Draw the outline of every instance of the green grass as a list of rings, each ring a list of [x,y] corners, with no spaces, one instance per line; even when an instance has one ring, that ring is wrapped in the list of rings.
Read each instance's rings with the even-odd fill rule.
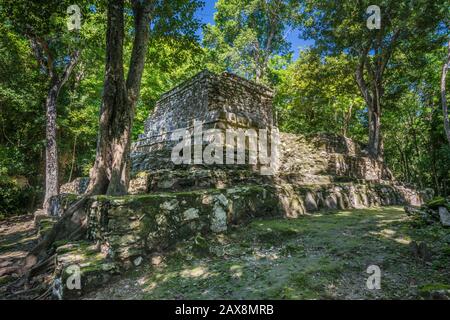
[[[138,281],[143,298],[148,299],[346,299],[403,299],[420,298],[422,290],[438,283],[440,287],[450,285],[450,232],[437,224],[416,229],[401,207],[388,207],[317,214],[294,219],[255,220],[246,226],[237,227],[225,234],[185,242],[168,255],[161,266],[143,268],[129,275]],[[412,255],[408,245],[411,240],[426,242],[432,252],[433,260],[428,264]],[[366,281],[369,276],[366,272],[368,265],[378,265],[382,271],[381,290],[370,290],[366,288]]]

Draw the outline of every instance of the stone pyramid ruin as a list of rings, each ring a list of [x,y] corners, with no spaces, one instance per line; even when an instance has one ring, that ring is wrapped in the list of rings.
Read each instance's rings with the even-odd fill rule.
[[[129,192],[133,194],[143,194],[161,191],[182,191],[212,188],[224,189],[241,185],[264,184],[281,189],[292,190],[290,203],[297,198],[298,204],[291,209],[298,213],[289,212],[289,207],[286,208],[288,216],[324,209],[338,209],[365,207],[375,205],[389,205],[406,203],[417,205],[422,203],[424,195],[397,183],[384,163],[370,158],[359,144],[346,137],[325,134],[309,136],[281,133],[278,149],[279,154],[276,173],[268,177],[261,176],[253,165],[208,165],[202,164],[176,165],[170,160],[171,151],[176,143],[170,137],[177,129],[186,128],[192,132],[194,120],[202,121],[204,129],[217,128],[223,131],[230,128],[257,129],[267,128],[268,132],[277,131],[277,120],[272,106],[273,90],[229,73],[215,74],[208,71],[203,71],[192,78],[163,95],[145,124],[145,131],[133,146],[132,157],[132,179]]]
[[[153,252],[160,252],[195,235],[213,232],[224,232],[232,225],[236,225],[256,217],[284,217],[293,218],[323,210],[330,210],[404,204],[420,205],[426,200],[427,194],[401,184],[396,181],[384,163],[370,158],[358,143],[341,136],[322,134],[307,136],[294,134],[278,133],[276,116],[272,107],[273,90],[229,73],[217,74],[204,71],[164,94],[145,123],[145,131],[133,145],[131,155],[132,177],[128,196],[120,197],[97,196],[93,198],[85,208],[88,218],[88,241],[83,245],[67,244],[57,249],[60,280],[64,281],[68,275],[64,271],[69,265],[75,263],[87,265],[84,291],[108,280],[107,276],[140,264],[142,257]],[[261,162],[235,164],[175,163],[171,160],[173,149],[179,141],[172,139],[174,133],[181,129],[191,134],[195,126],[194,121],[201,121],[204,130],[216,129],[225,135],[226,129],[243,130],[262,130],[279,135],[275,170],[271,175],[261,174]],[[62,187],[63,191],[70,193],[82,192],[86,181],[80,179]],[[195,141],[189,137],[188,150],[200,145],[203,149],[209,141]],[[245,142],[245,160],[249,159],[250,142]],[[93,243],[102,253],[93,255],[85,253],[94,250]],[[59,292],[64,296],[76,294],[73,292]]]

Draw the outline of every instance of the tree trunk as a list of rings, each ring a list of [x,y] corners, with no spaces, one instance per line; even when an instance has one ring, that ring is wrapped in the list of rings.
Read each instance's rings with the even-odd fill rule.
[[[382,160],[383,156],[383,147],[381,139],[381,118],[379,101],[376,99],[374,99],[371,105],[368,106],[368,117],[369,133],[368,152],[372,158]]]
[[[88,194],[122,195],[127,193],[129,181],[129,156],[131,140],[131,133],[136,103],[139,97],[141,80],[143,72],[149,37],[149,23],[150,3],[140,1],[132,1],[134,17],[135,36],[128,75],[125,83],[123,64],[123,45],[124,31],[123,0],[114,2],[110,1],[108,5],[108,28],[106,40],[107,44],[107,53],[103,100],[101,108],[96,160],[90,175],[90,183],[87,190]]]
[[[349,110],[348,108],[347,112],[343,111],[343,129],[342,133],[344,137],[347,137],[351,119],[353,103],[350,103]]]
[[[357,69],[355,74],[356,82],[365,101],[368,109],[368,123],[369,139],[367,151],[372,158],[382,160],[383,156],[383,144],[381,136],[381,101],[380,101],[382,90],[380,77],[375,77],[372,81],[372,94],[370,91],[364,78],[364,69],[366,62],[366,56],[367,52],[363,52]]]
[[[52,79],[51,84],[52,82],[46,101],[46,162],[45,171],[46,175],[45,180],[45,191],[44,208],[50,215],[57,215],[58,206],[50,203],[51,197],[59,194],[58,169],[58,157],[56,137],[57,98],[59,93],[59,85],[57,79]]]
[[[72,158],[71,167],[69,175],[68,182],[70,182],[72,181],[72,177],[74,169],[76,156],[76,151],[77,139],[78,135],[75,135],[74,141],[72,154]]]
[[[444,64],[442,70],[440,89],[441,89],[441,99],[444,121],[444,128],[447,139],[449,144],[450,144],[450,126],[448,112],[448,108],[446,94],[446,79],[449,67],[450,67],[450,39],[448,42],[448,52],[445,63]]]
[[[121,109],[125,107],[126,101],[126,91],[124,78],[123,61],[124,18],[124,0],[108,1],[108,15],[106,41],[106,57],[104,87],[102,102],[100,112],[99,129],[95,163],[90,175],[90,182],[87,191],[88,194],[105,194],[108,189],[111,176],[111,165],[114,154],[115,144],[120,136],[120,129],[121,123],[116,118],[119,114]]]
[[[58,201],[52,201],[52,197],[59,194],[59,179],[57,143],[56,139],[57,131],[56,118],[57,120],[57,101],[61,88],[67,81],[74,68],[78,61],[80,52],[77,50],[72,55],[60,78],[52,69],[50,72],[51,76],[50,89],[46,101],[46,166],[45,171],[46,177],[45,194],[43,208],[49,215],[57,215],[59,211],[60,206]]]

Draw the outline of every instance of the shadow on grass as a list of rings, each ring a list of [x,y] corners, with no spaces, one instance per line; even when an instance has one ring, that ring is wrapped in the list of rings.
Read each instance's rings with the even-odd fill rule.
[[[207,238],[202,247],[208,253],[201,255],[192,255],[196,245],[193,241],[188,241],[167,257],[165,266],[149,270],[139,275],[142,289],[148,299],[345,299],[400,299],[417,298],[420,286],[435,283],[449,284],[449,275],[450,256],[444,239],[449,232],[437,225],[414,228],[401,207],[386,207],[316,214],[295,219],[278,219],[256,220],[247,225],[230,231],[226,234]],[[426,241],[433,255],[432,261],[427,263],[415,257],[411,252],[409,242],[414,241]],[[381,290],[369,290],[366,286],[367,278],[371,275],[365,272],[370,265],[378,265],[382,271]]]

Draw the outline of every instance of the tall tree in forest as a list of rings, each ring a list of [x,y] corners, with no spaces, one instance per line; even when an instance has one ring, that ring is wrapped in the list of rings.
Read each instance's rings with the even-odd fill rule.
[[[368,111],[368,123],[369,139],[368,152],[373,158],[383,159],[383,144],[381,132],[381,117],[385,87],[384,83],[385,77],[395,66],[390,64],[392,54],[400,45],[411,44],[409,50],[416,53],[440,42],[433,42],[432,35],[436,35],[436,30],[444,14],[445,1],[439,0],[420,0],[413,2],[383,0],[376,3],[379,7],[381,22],[379,28],[369,29],[366,24],[369,17],[366,10],[374,2],[362,0],[356,2],[352,1],[314,1],[307,2],[303,11],[306,15],[304,36],[313,38],[316,42],[316,46],[326,53],[346,53],[357,58],[359,62],[355,71],[355,77],[362,96],[366,103]]]
[[[287,34],[292,31],[298,23],[299,13],[299,0],[217,0],[216,5],[217,12],[214,17],[215,25],[208,25],[205,29],[204,43],[210,50],[212,68],[227,69],[258,82],[264,81],[270,59],[275,55],[288,53],[290,45],[286,39]]]
[[[106,55],[104,84],[102,102],[100,110],[99,128],[95,163],[90,174],[90,182],[85,195],[65,210],[60,219],[42,241],[37,244],[26,257],[20,271],[25,272],[38,262],[39,256],[57,239],[71,238],[82,235],[86,226],[86,218],[84,210],[79,210],[86,202],[90,195],[106,194],[111,195],[121,195],[127,192],[129,180],[129,155],[131,139],[131,132],[136,104],[139,98],[141,80],[150,37],[166,36],[181,39],[195,39],[195,33],[199,26],[199,22],[194,17],[195,10],[203,3],[196,0],[131,0],[131,15],[133,22],[133,37],[130,62],[126,79],[124,69],[125,14],[129,14],[130,10],[126,10],[125,0],[109,0],[107,4]]]
[[[447,46],[447,55],[444,64],[442,68],[440,88],[441,94],[441,101],[443,113],[444,123],[444,128],[447,139],[449,144],[450,144],[450,124],[449,120],[447,100],[446,93],[446,88],[447,84],[446,79],[448,71],[450,67],[450,38],[449,38]],[[450,24],[449,27],[450,29]]]
[[[45,72],[47,79],[47,95],[45,103],[46,113],[46,137],[45,188],[44,209],[51,211],[58,208],[50,207],[50,199],[59,193],[58,168],[57,129],[57,102],[60,91],[69,78],[80,56],[80,38],[67,28],[67,12],[71,2],[52,0],[36,3],[28,1],[16,1],[8,0],[1,3],[0,10],[0,15],[6,23],[15,31],[28,39],[41,72]]]
[[[124,29],[125,25],[124,14],[125,4],[124,0],[110,1],[108,3],[108,16],[106,40],[106,60],[103,99],[100,111],[100,121],[95,164],[90,174],[90,182],[86,194],[98,194],[119,195],[126,194],[129,182],[129,155],[131,140],[131,133],[136,104],[139,98],[141,81],[150,37],[169,36],[183,38],[194,38],[199,24],[194,17],[195,10],[203,3],[196,0],[167,0],[163,1],[149,0],[131,0],[131,6],[134,25],[134,36],[130,61],[126,78],[124,74],[123,54],[124,46]]]

